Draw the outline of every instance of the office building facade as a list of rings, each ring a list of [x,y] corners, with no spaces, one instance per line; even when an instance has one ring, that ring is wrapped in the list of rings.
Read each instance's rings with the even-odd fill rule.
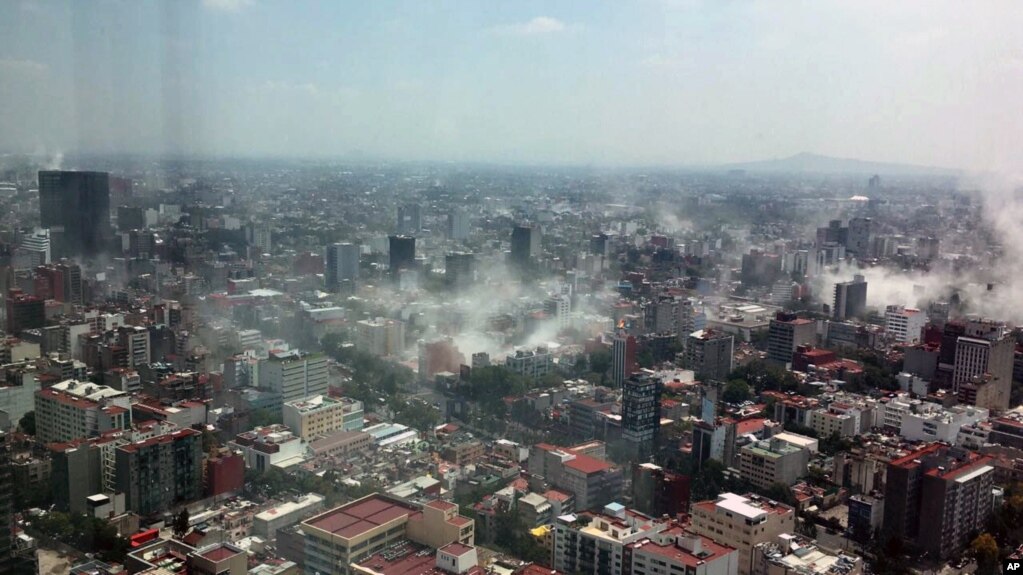
[[[325,286],[327,290],[335,293],[354,288],[359,276],[360,247],[350,243],[334,243],[326,247],[324,272]]]
[[[51,230],[51,253],[54,258],[94,257],[107,250],[112,235],[110,227],[110,174],[102,172],[40,171],[38,175],[41,226]]]

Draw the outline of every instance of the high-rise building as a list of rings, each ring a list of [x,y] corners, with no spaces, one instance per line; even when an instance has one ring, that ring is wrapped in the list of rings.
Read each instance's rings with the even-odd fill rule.
[[[389,268],[393,277],[398,277],[398,272],[403,269],[410,270],[415,268],[416,238],[409,236],[397,235],[393,235],[389,237]]]
[[[816,341],[816,326],[812,320],[800,318],[794,314],[779,312],[769,325],[767,359],[775,364],[787,365],[791,363],[796,348],[801,345],[813,345]]]
[[[272,253],[272,229],[269,223],[263,222],[251,222],[245,226],[246,239],[247,243],[257,249],[261,253]]]
[[[510,262],[514,265],[521,267],[528,267],[539,254],[541,249],[540,230],[537,226],[516,225],[513,229],[511,237],[511,247]]]
[[[475,282],[476,270],[476,261],[475,254],[464,252],[456,252],[445,255],[445,281],[450,288],[457,290],[468,288],[472,286]]]
[[[816,239],[816,246],[821,247],[827,244],[838,244],[845,246],[847,242],[848,228],[842,226],[841,220],[830,220],[827,227],[823,227],[817,228]]]
[[[79,305],[83,303],[83,285],[80,265],[62,259],[60,262],[36,268],[35,273],[37,280],[37,295],[44,298]]]
[[[72,380],[68,380],[53,385],[37,392],[35,397],[36,435],[39,443],[65,442],[99,435],[108,431],[128,428],[131,421],[131,405],[128,393],[107,386]]]
[[[774,541],[783,533],[792,533],[795,527],[795,512],[793,508],[757,495],[750,494],[743,496],[732,493],[723,493],[714,501],[703,501],[691,505],[691,530],[695,533],[705,536],[718,543],[737,549],[739,553],[739,559],[737,573],[741,575],[750,575],[753,567],[754,549],[758,544]]]
[[[933,558],[943,559],[962,551],[969,543],[970,534],[983,530],[993,508],[992,492],[994,473],[991,458],[963,449],[935,443],[888,463],[885,487],[883,529],[887,535],[900,537],[911,547],[931,554]]]
[[[897,305],[888,305],[885,312],[885,324],[886,332],[898,343],[912,343],[920,341],[922,331],[928,320],[927,316],[921,310]]]
[[[115,461],[115,483],[117,492],[125,494],[125,504],[128,509],[143,516],[160,512],[200,499],[202,495],[202,433],[186,427],[177,431],[138,442],[123,445],[116,450]]]
[[[334,243],[326,247],[324,274],[326,290],[333,292],[338,292],[352,289],[359,276],[360,247],[351,243]]]
[[[532,350],[517,350],[512,354],[508,354],[505,359],[505,367],[514,373],[533,380],[540,380],[554,369],[553,356],[546,347],[539,346]]]
[[[657,452],[659,439],[661,416],[661,397],[663,390],[663,382],[660,378],[644,373],[635,373],[625,380],[622,389],[622,438],[630,448],[636,458],[642,460]]]
[[[834,295],[832,313],[833,319],[840,320],[856,317],[862,314],[866,308],[867,294],[867,283],[863,275],[855,275],[852,281],[837,283],[834,288]]]
[[[361,320],[356,323],[356,349],[381,357],[394,356],[399,356],[405,351],[405,323],[399,320],[380,318],[369,320]]]
[[[110,220],[110,189],[109,174],[105,172],[42,171],[38,173],[41,225],[51,230],[51,249],[54,257],[94,257],[107,249],[111,237]]]
[[[398,207],[397,216],[397,230],[399,234],[415,235],[421,232],[423,227],[422,222],[421,206],[417,203],[408,203]]]
[[[127,360],[127,367],[134,368],[151,363],[150,336],[149,331],[145,328],[138,326],[122,326],[117,329],[117,336],[118,344],[126,350]]]
[[[805,474],[810,455],[809,450],[798,447],[776,437],[745,445],[739,451],[740,473],[744,479],[753,485],[765,489],[776,483],[780,483],[790,486]]]
[[[849,220],[846,244],[846,250],[860,258],[864,258],[870,255],[871,241],[872,222],[871,218],[861,217],[857,217]]]
[[[561,447],[543,443],[535,445],[531,448],[528,468],[531,474],[542,476],[550,484],[558,489],[572,493],[575,497],[576,509],[596,509],[618,500],[621,496],[624,481],[623,470],[617,466],[588,454],[581,447],[573,448]]]
[[[14,572],[13,541],[13,536],[15,529],[13,495],[13,475],[11,449],[7,435],[4,430],[0,430],[0,574],[6,575]]]
[[[605,258],[608,256],[609,248],[609,236],[604,233],[598,233],[591,236],[589,243],[589,248],[590,254],[598,257]]]
[[[564,294],[557,294],[549,297],[545,302],[545,312],[553,319],[559,330],[563,330],[571,327],[572,320],[571,313],[571,296]]]
[[[44,299],[31,295],[25,294],[19,289],[9,289],[5,302],[6,316],[5,330],[7,334],[14,335],[26,329],[42,328],[46,325],[45,304]]]
[[[145,215],[145,209],[140,206],[135,206],[121,205],[117,207],[117,229],[122,232],[134,230],[140,230],[146,228]]]
[[[732,335],[719,331],[705,329],[690,333],[685,348],[686,367],[702,377],[712,380],[725,381],[733,369],[734,339]]]
[[[952,388],[961,398],[961,403],[967,403],[993,410],[1009,409],[1015,341],[1008,335],[1006,326],[1000,323],[981,320],[966,322],[963,334],[956,337],[952,354]],[[946,332],[955,327],[955,323],[946,324]],[[943,356],[945,351],[945,342],[943,337],[942,352]]]
[[[326,356],[320,353],[304,354],[293,350],[287,352],[271,353],[268,359],[261,362],[259,368],[260,387],[279,394],[284,402],[300,400],[313,396],[326,394],[328,390],[328,369]]]
[[[696,331],[706,328],[706,314],[703,308],[702,302],[693,298],[685,298],[678,301],[677,308],[678,318],[676,324],[677,333],[681,342],[685,344],[688,335]]]
[[[469,218],[465,211],[460,208],[454,208],[448,213],[447,220],[447,237],[452,240],[459,241],[465,240],[469,238],[471,232]]]
[[[675,517],[681,514],[688,514],[689,510],[691,489],[689,476],[673,473],[665,470],[661,467],[652,463],[633,463],[632,476],[633,505],[638,511],[653,517],[660,517],[664,515]]]
[[[19,270],[26,269],[33,269],[41,265],[45,265],[51,263],[51,248],[50,231],[47,229],[35,229],[33,232],[24,236],[20,240],[19,245],[14,254],[14,268]]]
[[[300,437],[307,440],[332,434],[339,431],[357,431],[363,429],[363,402],[347,398],[336,398],[320,395],[303,400],[284,402],[282,410],[284,424]]]
[[[916,241],[916,245],[917,257],[923,260],[928,261],[938,258],[940,251],[940,239],[935,237],[919,237]]]
[[[624,332],[615,333],[612,344],[612,382],[616,388],[621,388],[626,379],[636,370],[637,365],[636,361],[637,345],[636,338]]]

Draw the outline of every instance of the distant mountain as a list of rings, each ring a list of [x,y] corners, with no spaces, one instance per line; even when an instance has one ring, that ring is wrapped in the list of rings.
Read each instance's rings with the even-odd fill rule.
[[[883,176],[954,176],[960,174],[960,170],[905,164],[876,162],[832,157],[808,153],[801,153],[786,158],[740,163],[727,164],[719,166],[720,169],[733,170],[743,170],[749,172],[794,173],[841,175],[870,175],[877,174]]]

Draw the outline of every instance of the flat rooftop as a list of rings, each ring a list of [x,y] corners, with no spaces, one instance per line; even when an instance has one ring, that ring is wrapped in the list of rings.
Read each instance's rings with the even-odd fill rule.
[[[385,497],[379,494],[375,494],[328,511],[304,521],[303,525],[329,532],[345,539],[351,539],[382,525],[401,518],[407,518],[420,512],[417,508]]]

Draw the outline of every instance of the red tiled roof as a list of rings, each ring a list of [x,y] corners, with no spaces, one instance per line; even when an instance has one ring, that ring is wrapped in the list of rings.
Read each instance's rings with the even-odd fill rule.
[[[575,458],[566,462],[565,466],[582,472],[588,474],[605,471],[611,468],[611,465],[606,462],[600,460],[586,455],[577,454]]]
[[[424,505],[428,507],[444,511],[452,509],[457,509],[457,505],[453,503],[443,500],[438,499],[429,502]]]
[[[446,553],[457,556],[461,556],[474,550],[474,548],[457,542],[452,542],[439,549]]]
[[[754,418],[738,422],[736,426],[736,435],[743,435],[756,432],[762,429],[768,420],[765,418]]]
[[[219,546],[202,553],[201,556],[211,561],[219,562],[239,554],[237,552],[225,546]]]
[[[378,526],[403,517],[407,518],[420,512],[414,507],[388,499],[376,494],[326,512],[305,521],[304,523],[312,527],[333,533],[344,538],[349,539],[366,532]]]

